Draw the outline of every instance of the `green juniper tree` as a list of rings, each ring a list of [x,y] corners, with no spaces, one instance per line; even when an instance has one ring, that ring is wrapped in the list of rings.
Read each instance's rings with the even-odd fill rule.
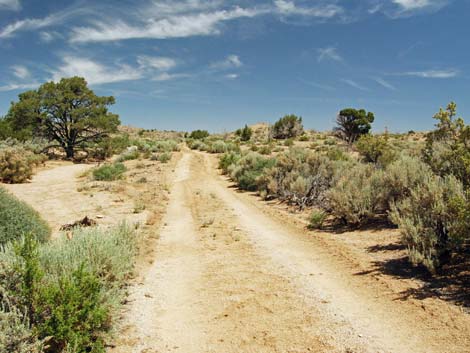
[[[5,120],[12,127],[13,131],[22,131],[23,137],[41,136],[55,142],[57,147],[61,147],[65,152],[67,158],[73,159],[78,148],[85,149],[88,144],[98,142],[116,130],[120,123],[118,115],[108,112],[108,106],[115,103],[114,97],[99,97],[89,88],[84,78],[78,77],[60,79],[59,83],[49,82],[42,85],[37,89],[23,93],[19,96],[19,101],[12,104]]]

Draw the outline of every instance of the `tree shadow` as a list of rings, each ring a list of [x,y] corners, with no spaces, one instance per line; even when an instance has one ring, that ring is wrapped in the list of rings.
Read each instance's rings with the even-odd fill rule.
[[[385,274],[400,279],[411,279],[418,280],[422,285],[418,288],[410,288],[400,293],[399,300],[404,300],[411,298],[422,300],[428,298],[437,298],[451,302],[464,307],[470,308],[470,249],[466,250],[454,255],[450,262],[442,267],[436,274],[432,274],[423,266],[413,266],[409,261],[407,256],[379,261],[373,263],[374,269],[355,274],[358,275],[364,275],[374,273],[378,273]],[[403,250],[404,246],[395,243],[384,245],[368,247],[368,252],[393,251],[398,251]]]

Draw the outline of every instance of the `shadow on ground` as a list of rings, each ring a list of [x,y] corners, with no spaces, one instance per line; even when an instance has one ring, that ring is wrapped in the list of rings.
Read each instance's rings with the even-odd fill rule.
[[[434,298],[439,298],[465,307],[470,309],[470,249],[467,250],[454,256],[449,263],[442,267],[436,274],[432,275],[422,266],[413,266],[408,260],[406,256],[373,262],[374,269],[364,272],[356,273],[356,275],[364,275],[374,273],[380,273],[401,279],[411,279],[418,280],[422,285],[418,288],[411,288],[400,293],[399,300],[405,300],[409,298],[419,299]],[[395,252],[404,250],[404,246],[398,243],[389,243],[391,244],[371,246],[366,250],[369,252]]]

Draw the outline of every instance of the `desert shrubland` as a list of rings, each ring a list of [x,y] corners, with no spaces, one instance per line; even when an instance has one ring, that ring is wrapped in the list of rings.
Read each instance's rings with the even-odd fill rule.
[[[353,228],[376,222],[398,227],[412,263],[425,265],[431,272],[443,266],[470,238],[470,202],[469,198],[470,162],[470,129],[461,118],[456,118],[456,106],[452,103],[433,117],[438,121],[435,129],[426,135],[406,134],[368,134],[375,115],[364,110],[343,110],[338,117],[338,133],[350,146],[339,143],[329,134],[313,134],[310,147],[297,147],[293,142],[266,157],[261,154],[259,144],[251,144],[248,151],[225,153],[220,158],[219,167],[235,181],[242,190],[257,191],[265,199],[277,199],[300,208],[313,208],[312,215],[309,220],[311,228],[323,228],[326,221],[331,227],[339,223]]]

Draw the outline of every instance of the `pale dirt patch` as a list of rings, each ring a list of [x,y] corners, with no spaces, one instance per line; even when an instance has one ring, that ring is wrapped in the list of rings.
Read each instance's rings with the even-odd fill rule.
[[[145,214],[133,215],[133,204],[110,192],[101,191],[89,193],[78,192],[81,183],[79,177],[94,166],[89,164],[65,164],[51,168],[47,168],[38,172],[29,183],[2,185],[17,197],[26,202],[39,212],[52,228],[53,237],[58,236],[61,225],[72,223],[87,216],[98,221],[99,225],[115,225],[124,220],[130,223],[145,222]],[[102,216],[99,220],[96,216]]]

